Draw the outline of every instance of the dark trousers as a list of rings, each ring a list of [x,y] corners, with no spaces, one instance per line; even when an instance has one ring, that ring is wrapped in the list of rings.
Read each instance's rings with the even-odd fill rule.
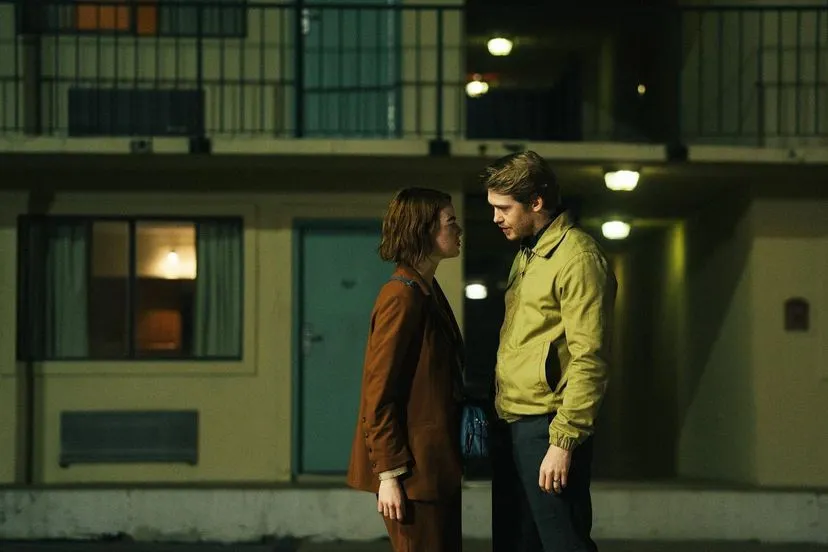
[[[455,497],[450,499],[436,502],[414,501],[406,500],[404,522],[393,521],[383,517],[391,543],[394,552],[462,552],[462,532],[461,515],[462,493],[458,491]]]
[[[573,451],[567,486],[561,494],[546,493],[539,488],[539,468],[549,446],[548,428],[552,415],[527,417],[510,424],[500,421],[494,424],[491,456],[492,464],[492,514],[493,552],[594,552],[598,549],[591,538],[592,514],[590,489],[592,450],[592,438],[587,440]]]

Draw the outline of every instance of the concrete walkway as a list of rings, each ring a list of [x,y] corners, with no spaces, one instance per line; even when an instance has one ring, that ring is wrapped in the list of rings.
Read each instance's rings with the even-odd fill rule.
[[[16,542],[0,541],[0,552],[392,552],[387,541],[366,542],[337,542],[321,543],[286,541],[263,544],[184,544],[138,543],[115,541],[75,542]],[[749,542],[658,542],[628,541],[604,541],[598,543],[600,552],[828,552],[828,545],[788,544],[765,544]],[[463,552],[491,552],[491,544],[487,541],[466,541]]]

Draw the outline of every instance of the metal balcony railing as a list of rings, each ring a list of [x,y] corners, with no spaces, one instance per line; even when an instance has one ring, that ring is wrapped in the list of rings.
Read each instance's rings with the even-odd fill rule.
[[[224,136],[362,138],[487,139],[784,145],[828,141],[828,10],[827,6],[624,8],[562,13],[547,25],[544,35],[518,44],[510,58],[492,63],[493,80],[487,95],[469,99],[464,88],[471,73],[490,74],[480,41],[467,35],[466,12],[462,6],[294,1],[286,3],[246,0],[0,0],[0,133],[61,136]],[[548,79],[528,79],[515,68],[535,64]],[[578,47],[548,38],[580,35]]]

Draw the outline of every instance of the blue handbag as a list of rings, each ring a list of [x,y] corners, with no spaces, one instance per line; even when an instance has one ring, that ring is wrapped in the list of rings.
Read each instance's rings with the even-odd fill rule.
[[[489,452],[488,421],[484,408],[466,401],[463,407],[460,431],[460,443],[463,460],[482,459],[488,457]],[[391,279],[399,281],[411,288],[417,287],[415,281],[395,274]]]
[[[489,449],[488,422],[485,410],[479,406],[471,404],[464,404],[463,409],[461,423],[461,436],[460,434],[462,456],[466,460],[488,458]]]

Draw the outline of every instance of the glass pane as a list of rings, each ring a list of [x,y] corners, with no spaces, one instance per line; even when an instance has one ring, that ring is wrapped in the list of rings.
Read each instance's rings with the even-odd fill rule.
[[[77,15],[76,28],[79,30],[105,30],[124,31],[129,30],[130,22],[130,12],[128,7],[119,7],[108,5],[103,5],[91,3],[77,5]]]
[[[194,222],[177,221],[173,222],[138,222],[136,227],[135,334],[135,350],[138,357],[192,357],[193,313],[193,301],[196,273],[196,231]]]
[[[95,222],[92,227],[92,246],[91,275],[89,283],[90,345],[90,357],[95,358],[122,358],[129,355],[128,313],[129,297],[129,224],[123,220],[109,222]]]

